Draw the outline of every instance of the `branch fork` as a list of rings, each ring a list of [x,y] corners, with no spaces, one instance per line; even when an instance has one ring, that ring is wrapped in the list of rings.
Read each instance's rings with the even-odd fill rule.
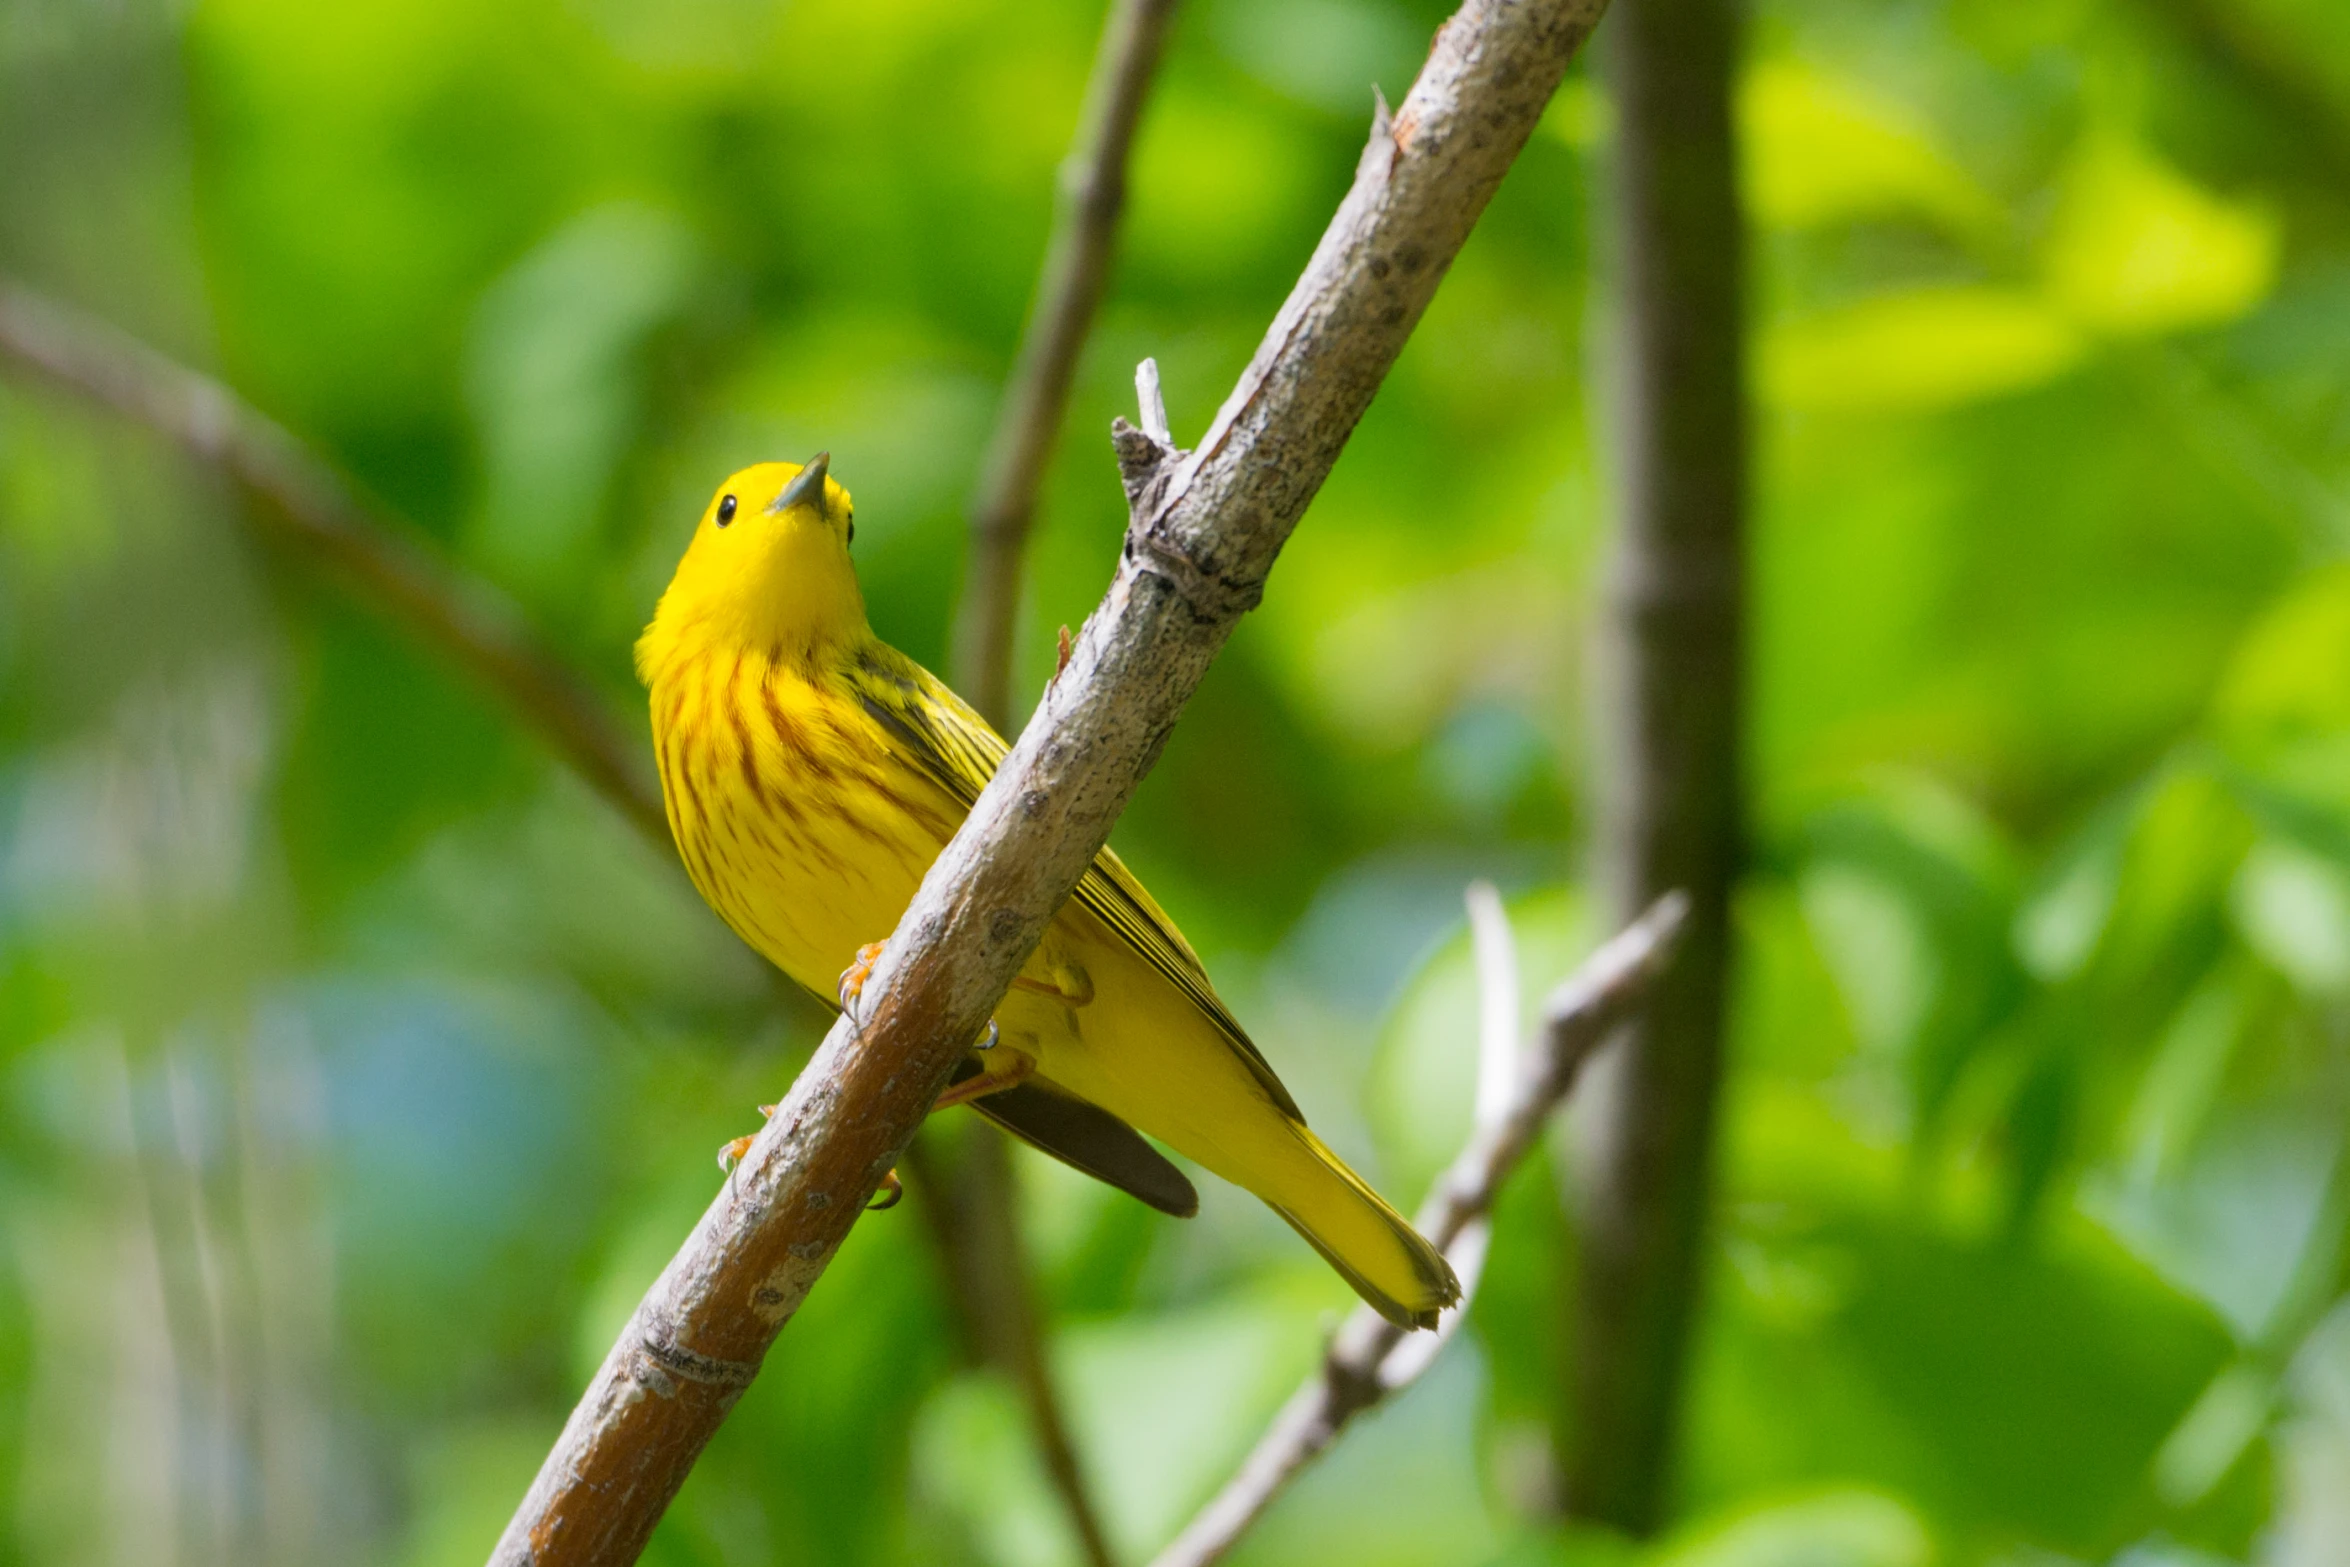
[[[1129,508],[1129,523],[1122,542],[1122,565],[1127,573],[1146,573],[1167,583],[1202,624],[1229,624],[1261,603],[1264,581],[1263,572],[1234,574],[1217,571],[1214,555],[1203,557],[1163,523],[1183,463],[1195,454],[1174,445],[1155,359],[1146,358],[1137,366],[1136,381],[1142,424],[1138,427],[1119,415],[1112,420],[1111,438]]]

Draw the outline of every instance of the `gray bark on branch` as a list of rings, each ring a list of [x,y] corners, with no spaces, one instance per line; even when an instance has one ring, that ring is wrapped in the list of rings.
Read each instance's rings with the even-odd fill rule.
[[[1393,121],[1381,114],[1348,194],[1272,329],[1196,453],[1154,463],[1114,581],[1006,762],[926,877],[866,987],[862,1016],[837,1023],[681,1250],[647,1294],[578,1405],[492,1557],[500,1565],[633,1562],[687,1473],[915,1130],[1092,858],[1241,614],[1258,601],[1266,575],[1598,17],[1605,0],[1470,0],[1439,30],[1429,59]]]
[[[1410,1337],[1366,1306],[1355,1310],[1333,1338],[1322,1365],[1288,1401],[1230,1481],[1153,1561],[1152,1567],[1208,1567],[1223,1559],[1300,1472],[1324,1453],[1353,1419],[1401,1391],[1421,1375],[1469,1308],[1482,1262],[1491,1208],[1593,1052],[1636,1013],[1654,979],[1670,962],[1687,915],[1688,899],[1672,892],[1607,943],[1553,991],[1544,1006],[1542,1032],[1529,1061],[1517,1066],[1513,1049],[1483,1049],[1478,1116],[1470,1139],[1419,1211],[1416,1227],[1447,1254],[1464,1284],[1464,1299],[1446,1312],[1435,1336]],[[1514,1048],[1517,981],[1497,897],[1481,912],[1472,893],[1472,918],[1478,930],[1483,1023],[1490,1034],[1500,1019]]]

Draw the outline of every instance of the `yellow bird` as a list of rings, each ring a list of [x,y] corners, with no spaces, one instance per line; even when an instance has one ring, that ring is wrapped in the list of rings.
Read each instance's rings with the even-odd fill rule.
[[[638,649],[672,833],[696,887],[744,941],[820,996],[837,980],[846,1005],[926,873],[1006,754],[1006,742],[942,682],[872,633],[852,562],[853,504],[821,453],[807,465],[765,464],[732,475],[713,497]],[[968,1103],[1044,1151],[1173,1215],[1195,1213],[1197,1192],[1135,1128],[1264,1199],[1382,1314],[1399,1324],[1429,1328],[1460,1291],[1444,1257],[1309,1130],[1296,1104],[1216,993],[1190,945],[1135,877],[1105,848],[1058,916],[938,1104]]]

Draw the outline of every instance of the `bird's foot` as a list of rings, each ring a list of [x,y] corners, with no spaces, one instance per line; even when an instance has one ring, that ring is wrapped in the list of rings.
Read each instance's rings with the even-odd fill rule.
[[[1011,1088],[1026,1080],[1035,1070],[1035,1058],[1015,1051],[1006,1052],[1010,1063],[1001,1071],[984,1070],[946,1088],[934,1103],[934,1112]]]
[[[1052,998],[1071,1008],[1083,1008],[1095,998],[1095,987],[1087,971],[1076,963],[1060,962],[1051,967],[1048,979],[1035,979],[1024,974],[1013,978],[1011,987]]]
[[[883,1176],[878,1190],[866,1206],[866,1211],[884,1211],[894,1207],[902,1200],[904,1193],[903,1182],[893,1168]]]
[[[756,1137],[755,1133],[735,1138],[722,1146],[717,1155],[717,1162],[722,1171],[730,1173],[748,1152]],[[771,1119],[779,1107],[773,1104],[758,1106],[763,1118]]]
[[[859,948],[851,965],[841,973],[838,983],[838,994],[842,1010],[850,1014],[853,1021],[861,1022],[855,1011],[855,1004],[861,995],[863,986],[869,979],[885,948],[885,942],[871,942]]]

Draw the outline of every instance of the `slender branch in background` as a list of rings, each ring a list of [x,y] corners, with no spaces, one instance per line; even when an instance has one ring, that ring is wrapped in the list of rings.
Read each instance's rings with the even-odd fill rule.
[[[615,723],[606,704],[533,634],[523,614],[495,588],[440,561],[414,530],[365,500],[338,471],[222,384],[162,355],[105,323],[0,279],[0,357],[36,371],[165,436],[196,460],[220,468],[265,504],[253,510],[272,538],[318,561],[389,617],[407,627],[497,694],[621,813],[662,844],[669,840],[665,811],[637,745]]]
[[[916,1129],[1086,868],[1241,615],[1258,601],[1271,567],[1602,11],[1604,0],[1470,0],[1442,28],[1394,122],[1379,116],[1349,191],[1298,283],[1196,454],[1179,457],[1121,421],[1113,433],[1135,503],[1117,576],[1016,745],[927,875],[865,987],[860,1017],[836,1024],[737,1169],[623,1329],[507,1528],[492,1561],[539,1566],[633,1562],[690,1469]]]
[[[1697,1300],[1730,949],[1729,899],[1741,857],[1740,752],[1744,473],[1740,281],[1741,226],[1735,198],[1730,98],[1736,43],[1732,0],[1625,0],[1605,51],[1619,114],[1612,169],[1618,320],[1614,414],[1620,518],[1606,646],[1598,859],[1609,908],[1621,919],[1669,888],[1686,889],[1692,902],[1685,950],[1621,1045],[1600,1057],[1579,1110],[1591,1119],[1580,1149],[1580,1219],[1561,1425],[1562,1495],[1569,1513],[1642,1535],[1660,1524],[1668,1491],[1688,1333]]]
[[[1357,1307],[1335,1336],[1320,1369],[1292,1396],[1230,1481],[1154,1561],[1152,1567],[1207,1567],[1223,1558],[1297,1475],[1329,1448],[1352,1419],[1398,1393],[1423,1373],[1469,1309],[1485,1256],[1492,1205],[1595,1049],[1637,1014],[1674,949],[1686,918],[1688,899],[1670,893],[1594,954],[1550,994],[1530,1060],[1520,1063],[1517,1045],[1517,987],[1514,946],[1497,894],[1480,883],[1469,897],[1480,975],[1480,1061],[1476,1120],[1468,1142],[1422,1206],[1415,1223],[1451,1259],[1465,1291],[1460,1305],[1446,1312],[1435,1335],[1407,1335],[1367,1307]]]
[[[910,1148],[907,1172],[939,1255],[956,1312],[966,1326],[974,1359],[1003,1373],[1021,1398],[1047,1479],[1061,1503],[1088,1567],[1110,1567],[1114,1560],[1100,1515],[1093,1503],[1048,1358],[1046,1325],[1021,1224],[1008,1136],[973,1115],[929,1122]]]
[[[1058,201],[1036,295],[986,453],[972,510],[967,579],[955,627],[953,684],[998,730],[1010,734],[1013,641],[1020,603],[1025,545],[1083,349],[1103,292],[1126,191],[1128,160],[1143,106],[1156,73],[1175,0],[1112,0],[1089,78],[1076,134],[1060,169]],[[929,1128],[923,1140],[954,1144],[952,1184],[917,1181],[917,1199],[935,1207],[945,1222],[933,1225],[950,1289],[972,1326],[975,1353],[1011,1378],[1027,1411],[1047,1477],[1062,1501],[1088,1567],[1113,1567],[1105,1530],[1091,1498],[1054,1382],[1015,1188],[1009,1140],[989,1127]]]
[[[1061,170],[1058,206],[1037,292],[989,444],[970,518],[972,543],[951,671],[960,693],[1002,731],[1010,733],[1010,686],[1024,553],[1040,491],[1066,410],[1075,371],[1101,297],[1126,193],[1127,163],[1142,109],[1156,72],[1175,0],[1113,0],[1086,91],[1079,131]]]

